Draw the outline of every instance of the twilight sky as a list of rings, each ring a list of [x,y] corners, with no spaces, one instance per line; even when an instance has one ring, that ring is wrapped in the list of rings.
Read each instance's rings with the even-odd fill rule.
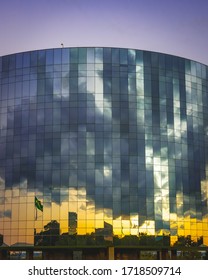
[[[30,0],[0,0],[0,56],[12,53],[38,49],[61,47],[62,42],[65,47],[96,46],[124,47],[149,50],[167,53],[193,59],[208,65],[208,0],[38,0],[34,1]]]

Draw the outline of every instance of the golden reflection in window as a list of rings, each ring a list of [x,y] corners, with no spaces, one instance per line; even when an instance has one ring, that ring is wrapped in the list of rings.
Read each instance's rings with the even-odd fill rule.
[[[7,196],[5,200],[12,194],[16,199],[11,203],[5,203],[5,207],[1,207],[1,214],[0,219],[2,222],[0,225],[1,231],[4,236],[5,243],[10,244],[14,244],[17,242],[25,242],[33,244],[34,236],[34,228],[36,233],[44,232],[44,227],[54,219],[60,224],[60,235],[64,233],[75,232],[80,235],[103,232],[111,232],[106,230],[106,225],[112,226],[112,234],[121,237],[128,235],[133,235],[138,236],[142,234],[157,236],[171,235],[170,240],[172,246],[180,236],[191,236],[195,242],[203,236],[203,243],[208,245],[208,217],[204,217],[201,220],[196,218],[196,213],[194,209],[186,211],[182,216],[178,210],[182,207],[185,196],[179,191],[176,196],[178,213],[169,213],[169,204],[167,198],[168,192],[165,188],[161,190],[162,196],[155,196],[156,205],[160,204],[157,214],[162,216],[163,223],[169,222],[169,228],[162,228],[156,232],[154,219],[145,220],[140,224],[140,218],[137,213],[133,213],[129,216],[125,215],[112,218],[113,214],[112,209],[95,207],[95,203],[91,198],[87,199],[85,187],[76,189],[72,187],[68,189],[68,199],[61,202],[44,202],[43,196],[39,195],[40,199],[43,204],[43,212],[36,210],[34,203],[34,193],[28,191],[22,203],[19,203],[19,198],[15,196],[21,191],[16,188],[13,192],[7,191]],[[69,213],[74,213],[74,221],[69,221]]]

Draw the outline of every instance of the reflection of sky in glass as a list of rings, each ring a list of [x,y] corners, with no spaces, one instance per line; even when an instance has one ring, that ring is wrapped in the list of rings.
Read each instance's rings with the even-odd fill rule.
[[[77,213],[77,234],[81,235],[94,233],[104,235],[111,232],[118,236],[146,234],[151,235],[170,235],[172,244],[179,235],[190,235],[196,239],[203,235],[207,245],[207,205],[208,195],[206,175],[207,161],[205,156],[206,146],[204,135],[207,125],[206,113],[207,105],[202,93],[202,84],[205,91],[206,80],[203,73],[208,70],[205,66],[191,61],[155,53],[123,49],[97,48],[73,48],[30,52],[2,58],[1,98],[0,139],[0,193],[0,231],[9,245],[18,242],[33,243],[34,229],[38,235],[49,222],[56,220],[60,225],[60,234],[69,233],[69,213]],[[36,213],[34,202],[35,195],[43,203],[44,211]]]

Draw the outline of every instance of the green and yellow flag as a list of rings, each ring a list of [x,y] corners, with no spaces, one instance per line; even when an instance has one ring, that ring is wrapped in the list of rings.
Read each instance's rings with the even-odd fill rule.
[[[39,201],[35,195],[35,207],[39,210],[43,212],[43,206],[40,201],[40,199]]]

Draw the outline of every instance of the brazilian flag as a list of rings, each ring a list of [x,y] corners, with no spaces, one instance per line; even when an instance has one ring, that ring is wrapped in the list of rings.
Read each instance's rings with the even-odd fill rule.
[[[39,201],[35,195],[35,207],[39,210],[43,212],[43,206],[40,201],[40,199]]]

